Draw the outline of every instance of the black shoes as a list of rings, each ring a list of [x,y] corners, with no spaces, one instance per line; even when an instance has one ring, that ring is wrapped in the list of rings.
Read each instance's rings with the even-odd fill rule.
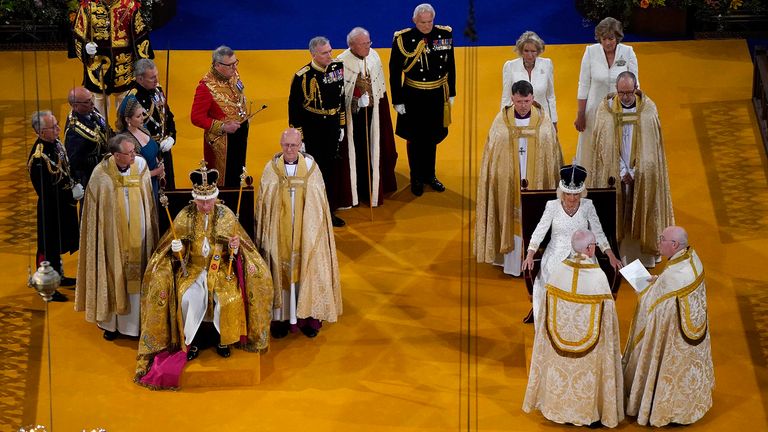
[[[301,332],[308,338],[312,338],[316,337],[319,331],[315,329],[309,325],[305,325],[307,326],[300,327]]]
[[[62,277],[60,281],[60,286],[63,287],[70,287],[74,288],[76,284],[76,278],[64,277]]]
[[[417,180],[411,180],[411,190],[414,195],[418,197],[422,196],[423,192],[423,183]]]
[[[342,227],[346,225],[345,221],[333,214],[331,215],[332,223],[333,227]]]
[[[231,353],[230,347],[228,346],[223,346],[219,344],[216,348],[216,351],[218,355],[224,358],[226,358],[230,357]]]
[[[437,192],[444,192],[446,189],[444,185],[435,177],[434,177],[426,184],[429,184],[431,188]]]
[[[57,302],[64,302],[68,301],[68,298],[63,294],[58,291],[54,291],[50,301]]]
[[[119,335],[119,331],[112,331],[104,330],[103,334],[103,338],[108,341],[112,341],[116,339]]]
[[[193,345],[191,345],[188,350],[187,353],[187,361],[191,361],[195,359],[199,356],[199,350],[197,346]]]
[[[283,338],[287,336],[290,330],[288,322],[282,321],[273,321],[270,325],[270,331],[272,338],[277,339]]]

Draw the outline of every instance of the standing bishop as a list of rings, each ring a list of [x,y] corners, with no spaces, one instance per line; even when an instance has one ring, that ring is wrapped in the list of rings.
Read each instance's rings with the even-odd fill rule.
[[[256,207],[256,242],[271,267],[275,290],[275,298],[271,331],[274,338],[284,338],[289,331],[299,329],[309,338],[316,337],[323,321],[335,322],[342,313],[342,303],[337,256],[330,211],[326,197],[324,183],[317,164],[311,156],[300,152],[302,134],[297,130],[289,127],[281,136],[282,153],[277,153],[265,166],[262,177]]]
[[[512,85],[512,106],[504,107],[497,115],[490,129],[482,160],[477,196],[475,247],[478,262],[492,263],[503,267],[505,273],[517,276],[521,275],[521,266],[523,253],[522,238],[520,189],[522,180],[527,180],[527,187],[533,189],[552,189],[557,187],[562,157],[554,126],[548,115],[533,99],[533,86],[527,81],[521,80]]]

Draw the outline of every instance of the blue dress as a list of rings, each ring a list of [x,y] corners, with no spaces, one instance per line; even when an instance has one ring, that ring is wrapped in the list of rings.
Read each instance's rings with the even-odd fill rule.
[[[158,161],[158,157],[160,153],[160,146],[155,140],[150,137],[150,138],[146,145],[140,147],[140,155],[146,160],[149,170],[153,170],[157,168],[159,163]],[[154,175],[151,179],[154,196],[157,202],[159,195],[159,178]]]

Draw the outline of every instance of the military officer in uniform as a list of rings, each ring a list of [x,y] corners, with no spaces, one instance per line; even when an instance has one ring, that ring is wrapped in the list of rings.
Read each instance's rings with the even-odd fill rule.
[[[154,62],[149,59],[139,59],[134,66],[135,80],[133,88],[129,91],[128,95],[133,95],[144,109],[144,125],[151,136],[160,146],[165,172],[165,190],[174,190],[175,186],[171,149],[175,143],[176,131],[174,116],[167,104],[166,96],[158,82],[158,71]]]
[[[105,119],[94,107],[94,101],[92,93],[84,87],[76,87],[69,92],[68,99],[71,109],[66,122],[64,144],[70,164],[70,172],[73,180],[86,188],[93,170],[107,152],[107,141],[112,133]]]
[[[434,191],[443,192],[446,187],[436,178],[435,171],[436,147],[447,135],[450,122],[450,113],[455,93],[455,64],[453,46],[452,31],[451,27],[434,25],[435,9],[430,5],[425,3],[416,7],[413,14],[414,27],[395,32],[389,65],[390,69],[390,84],[394,108],[398,113],[396,134],[406,140],[411,179],[411,189],[415,196],[421,196],[423,192],[423,184],[429,184]]]
[[[95,102],[96,108],[104,117],[108,117],[106,97],[111,94],[115,95],[114,107],[118,107],[134,79],[133,66],[139,58],[155,58],[149,39],[149,29],[142,16],[140,8],[142,4],[137,0],[82,0],[75,18],[73,29],[73,40],[68,53],[69,58],[79,58],[83,64],[83,86],[96,95]]]
[[[333,213],[338,208],[351,206],[351,186],[347,144],[344,138],[345,120],[344,71],[343,62],[333,59],[331,45],[327,38],[320,36],[311,39],[308,47],[313,60],[294,74],[289,97],[289,126],[301,131],[306,152],[313,156],[321,171],[326,188],[333,226],[338,227],[344,226],[345,222]]]

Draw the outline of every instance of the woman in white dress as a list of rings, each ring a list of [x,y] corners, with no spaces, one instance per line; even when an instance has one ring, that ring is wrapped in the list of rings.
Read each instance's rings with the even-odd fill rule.
[[[515,51],[520,57],[506,62],[503,67],[503,86],[501,98],[501,108],[511,105],[511,89],[513,84],[518,81],[523,80],[530,82],[534,89],[534,100],[539,103],[557,128],[556,98],[555,100],[553,65],[551,59],[539,57],[546,47],[544,42],[534,31],[525,31],[516,42]]]
[[[639,88],[638,61],[632,47],[620,43],[624,36],[621,22],[611,17],[602,20],[595,28],[595,38],[599,43],[588,46],[585,51],[582,60],[579,79],[577,100],[578,110],[574,124],[579,134],[577,150],[574,162],[582,166],[589,166],[593,152],[592,143],[592,134],[596,111],[599,104],[608,94],[616,91],[616,81],[619,74],[624,71],[631,71],[638,79],[637,84]]]
[[[583,167],[576,165],[569,165],[561,168],[560,173],[561,178],[557,191],[558,199],[551,200],[546,203],[545,211],[531,237],[528,248],[527,255],[522,265],[522,271],[533,269],[533,258],[547,232],[551,229],[550,240],[542,257],[540,269],[534,283],[533,291],[534,321],[544,312],[537,310],[543,303],[545,292],[544,286],[556,264],[569,256],[571,252],[571,240],[573,233],[580,229],[589,230],[593,232],[600,250],[607,255],[612,266],[617,269],[622,266],[620,261],[616,258],[604,233],[595,208],[591,200],[584,198],[587,193],[584,181],[587,175],[586,171]]]

